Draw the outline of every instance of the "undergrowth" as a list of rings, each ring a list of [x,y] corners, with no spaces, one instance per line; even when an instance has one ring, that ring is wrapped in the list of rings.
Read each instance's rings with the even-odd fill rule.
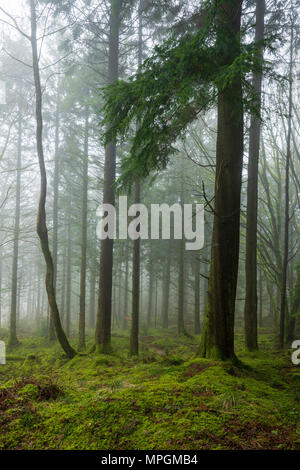
[[[237,334],[237,351],[243,367],[197,358],[196,354],[199,338],[178,337],[174,335],[149,331],[147,335],[141,336],[141,353],[138,359],[128,357],[128,337],[124,334],[115,335],[113,339],[113,353],[109,355],[95,354],[81,354],[69,361],[61,352],[57,343],[45,345],[45,340],[38,338],[23,338],[19,347],[7,356],[7,364],[0,367],[0,449],[191,449],[300,449],[300,368],[291,364],[289,351],[281,352],[273,350],[273,341],[271,335],[265,334],[260,336],[260,350],[254,353],[246,353],[243,349],[242,339]],[[90,337],[88,348],[93,345]]]

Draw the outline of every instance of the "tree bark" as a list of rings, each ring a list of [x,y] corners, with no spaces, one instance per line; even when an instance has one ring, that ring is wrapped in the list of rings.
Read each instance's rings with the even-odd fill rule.
[[[81,219],[81,248],[80,271],[80,300],[79,323],[79,350],[85,350],[86,348],[85,338],[86,294],[86,266],[87,234],[87,207],[88,185],[88,136],[89,116],[88,105],[85,112],[84,148],[83,157],[82,161],[83,165],[82,184],[82,196]]]
[[[211,261],[205,324],[202,332],[199,353],[202,357],[235,360],[234,345],[234,328],[235,302],[238,272],[239,250],[240,220],[240,202],[243,150],[243,112],[241,79],[237,78],[218,92],[218,131],[217,136],[214,223],[213,228]],[[242,0],[224,0],[218,15],[218,28],[222,33],[218,39],[220,46],[224,48],[224,63],[231,65],[240,52],[239,34],[240,30]]]
[[[123,330],[126,330],[128,325],[128,285],[129,265],[129,255],[127,246],[126,244],[126,248],[125,267],[125,271],[124,290],[124,300],[123,317],[123,321],[122,326]]]
[[[59,88],[57,91],[56,107],[55,118],[55,144],[54,165],[53,188],[53,249],[52,247],[53,255],[54,277],[53,284],[54,282],[54,289],[56,292],[57,278],[57,263],[58,241],[58,207],[59,185],[59,124],[60,120],[59,105]],[[49,340],[55,340],[54,324],[50,316],[49,329]]]
[[[292,80],[293,58],[294,34],[294,24],[291,25],[290,48],[289,73],[289,91],[288,114],[288,124],[287,147],[286,159],[285,176],[285,208],[284,231],[284,247],[282,271],[281,297],[280,302],[280,335],[279,339],[281,348],[284,348],[285,336],[285,320],[287,305],[287,276],[288,262],[289,240],[289,206],[290,202],[289,189],[290,165],[291,153],[291,132],[292,120],[293,98]]]
[[[183,239],[179,241],[179,262],[178,271],[179,269],[178,278],[178,307],[177,326],[177,330],[179,335],[185,333],[184,320],[184,305],[185,283],[185,275],[184,268],[185,270],[184,259],[184,241]]]
[[[70,198],[68,208],[68,217],[67,240],[67,263],[66,286],[66,322],[65,320],[66,333],[68,337],[70,336],[71,314],[71,298],[72,276],[72,246],[71,227],[72,229],[71,222],[71,211],[72,207],[71,200]]]
[[[107,238],[101,241],[100,267],[99,280],[99,292],[97,318],[95,336],[96,351],[107,352],[111,351],[111,324],[112,302],[112,283],[113,261],[113,239]],[[111,0],[110,23],[109,46],[108,80],[109,84],[114,82],[118,77],[119,47],[119,35],[120,17],[122,0]],[[103,203],[115,204],[114,186],[116,167],[116,146],[115,142],[110,142],[105,149],[104,176]]]
[[[195,334],[200,334],[200,261],[199,257],[200,255],[199,253],[195,256],[194,263],[194,272],[195,270],[194,279],[194,330]]]
[[[246,283],[246,291],[244,312],[245,326],[245,342],[247,350],[254,350],[258,349],[257,336],[257,219],[258,197],[258,170],[261,122],[258,116],[252,115],[251,118],[249,144],[248,181],[247,192],[247,211],[246,234],[246,261],[245,265]],[[261,41],[264,37],[264,22],[265,0],[256,0],[256,19],[255,42]],[[256,94],[256,106],[259,113],[261,108],[262,73],[253,75],[253,87]],[[262,62],[263,58],[263,48],[260,46],[258,59]]]
[[[130,355],[138,355],[139,351],[139,344],[138,340],[139,328],[139,311],[140,289],[140,238],[133,241],[133,248],[132,271],[132,320],[131,324],[130,347]],[[135,203],[140,203],[140,183],[137,181],[135,184],[134,199]]]
[[[152,310],[153,290],[153,271],[152,260],[152,256],[150,255],[149,281],[148,296],[148,301],[147,320],[147,326],[150,327],[152,322]]]
[[[11,348],[19,344],[17,337],[17,303],[18,281],[18,262],[19,246],[20,224],[20,203],[21,181],[22,150],[22,118],[19,110],[18,125],[18,133],[17,156],[17,174],[16,189],[15,212],[14,235],[13,255],[12,272],[11,297],[10,320],[10,325],[8,345]]]
[[[31,0],[30,4],[31,10],[31,41],[35,89],[36,97],[36,133],[37,151],[39,162],[41,181],[41,186],[37,220],[37,232],[40,239],[41,247],[46,264],[46,287],[52,320],[58,341],[68,357],[71,358],[77,353],[70,345],[62,327],[55,295],[54,282],[54,270],[53,261],[49,246],[48,232],[46,222],[46,213],[45,208],[47,189],[47,179],[44,158],[42,135],[43,129],[42,106],[42,96],[40,80],[39,61],[36,32],[37,27],[36,22],[35,0]]]
[[[169,318],[168,320],[169,306],[169,299],[170,279],[171,257],[171,253],[170,242],[169,240],[168,246],[168,250],[167,257],[165,265],[165,270],[163,284],[164,286],[162,296],[163,301],[162,304],[162,325],[164,329],[168,329]]]
[[[291,302],[290,316],[288,326],[287,335],[287,339],[288,343],[291,343],[295,338],[296,316],[300,309],[300,261],[299,261],[296,267],[296,279],[292,297]]]

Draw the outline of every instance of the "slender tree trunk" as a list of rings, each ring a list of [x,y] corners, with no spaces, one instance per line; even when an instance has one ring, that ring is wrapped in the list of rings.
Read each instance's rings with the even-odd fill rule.
[[[147,320],[147,326],[150,327],[152,322],[152,309],[153,289],[153,271],[152,262],[152,258],[151,256],[150,263],[149,282],[148,301]]]
[[[195,272],[194,283],[195,281],[194,288],[194,330],[195,334],[200,334],[200,260],[199,258],[200,254],[195,255],[194,264],[194,268]]]
[[[157,307],[158,301],[157,303],[158,299],[158,280],[156,276],[155,281],[155,311],[154,309],[155,315],[155,320],[154,325],[156,329],[157,327]]]
[[[41,293],[40,284],[39,269],[37,269],[37,297],[36,316],[35,318],[36,326],[38,328],[40,327],[41,311]]]
[[[55,119],[55,144],[54,165],[53,188],[53,249],[53,257],[54,277],[53,281],[54,285],[54,289],[56,292],[57,278],[57,264],[58,242],[58,208],[59,186],[59,125],[60,121],[59,104],[59,90],[57,90],[56,108]],[[54,324],[50,316],[49,331],[49,340],[55,340]]]
[[[234,348],[234,327],[235,305],[239,256],[240,214],[240,202],[243,150],[243,119],[242,88],[240,78],[236,78],[223,89],[218,92],[218,132],[217,137],[214,224],[213,229],[211,261],[205,324],[203,328],[199,352],[202,357],[217,358],[222,360],[235,359]],[[222,33],[217,39],[224,50],[224,62],[231,65],[240,52],[240,42],[239,38],[242,0],[224,0],[218,15],[218,27]]]
[[[0,245],[0,330],[2,327],[2,250]]]
[[[258,168],[261,124],[260,119],[256,116],[252,114],[251,119],[249,143],[248,184],[247,191],[247,212],[246,235],[246,261],[245,265],[246,283],[246,292],[244,313],[245,323],[245,341],[247,350],[255,350],[258,348],[257,337],[257,218],[258,196]],[[265,0],[256,0],[256,19],[255,42],[261,41],[264,37],[264,22]],[[261,107],[262,74],[255,74],[253,77],[253,87],[257,95],[256,100],[256,105],[259,111]],[[259,60],[263,61],[263,50],[261,46],[259,53]]]
[[[139,323],[140,301],[140,238],[133,241],[132,277],[132,320],[131,325],[130,348],[130,355],[138,355],[139,349],[138,337],[139,333]],[[142,17],[142,0],[140,0],[139,7],[138,46],[138,68],[142,63],[143,30]],[[134,198],[134,204],[140,204],[140,195],[141,189],[139,180],[135,181]]]
[[[108,353],[111,349],[111,322],[112,300],[112,283],[113,261],[113,239],[107,238],[101,241],[100,267],[99,280],[99,292],[97,318],[95,336],[96,350]],[[111,0],[109,47],[108,82],[113,83],[118,77],[119,47],[119,35],[120,17],[122,0]],[[110,142],[105,149],[104,176],[103,203],[115,204],[114,185],[116,168],[116,146],[115,142]]]
[[[61,320],[62,324],[64,325],[65,319],[65,293],[66,289],[65,288],[66,280],[66,276],[67,254],[66,256],[67,251],[67,247],[65,244],[63,252],[63,260],[62,264],[63,264],[62,274],[62,278],[61,297],[61,304],[60,302],[61,308],[60,306]]]
[[[178,278],[178,309],[177,326],[177,330],[179,335],[185,333],[184,320],[184,308],[185,286],[184,259],[184,241],[183,239],[179,241],[180,246],[179,247],[179,262],[178,271],[179,271]]]
[[[82,186],[82,197],[81,220],[81,249],[80,272],[80,300],[79,323],[79,350],[85,350],[86,346],[85,339],[85,331],[86,287],[86,266],[87,232],[87,207],[88,185],[88,138],[89,114],[88,107],[86,107],[85,120],[84,143],[83,163]]]
[[[262,272],[263,271],[259,270],[259,327],[262,328],[263,324],[263,289],[262,276]]]
[[[291,130],[292,120],[293,98],[292,76],[293,64],[294,29],[293,23],[291,26],[290,49],[289,76],[289,92],[288,115],[288,124],[287,147],[286,159],[285,176],[285,210],[284,233],[284,251],[283,255],[282,278],[280,308],[280,347],[283,348],[285,339],[285,319],[287,307],[287,278],[288,262],[289,240],[289,206],[290,202],[289,189],[290,167],[291,151]]]
[[[124,300],[123,319],[123,330],[126,330],[128,325],[128,284],[129,264],[129,254],[127,245],[126,244],[126,248],[125,267],[125,272],[124,291]]]
[[[162,325],[165,330],[166,328],[167,330],[169,321],[168,322],[169,302],[170,277],[171,257],[170,241],[169,240],[167,258],[166,260],[164,278],[163,282],[164,288],[163,286],[162,300],[163,298],[162,307]]]
[[[70,335],[71,313],[71,299],[72,277],[72,245],[71,228],[72,230],[71,221],[71,212],[72,206],[70,198],[68,208],[68,217],[67,240],[67,263],[66,286],[66,320],[65,324],[66,328],[66,333],[69,338]]]
[[[48,233],[46,222],[46,213],[45,208],[47,189],[47,179],[44,158],[42,135],[43,130],[42,107],[42,96],[40,80],[39,61],[37,46],[36,27],[36,18],[35,1],[31,0],[30,4],[31,8],[31,40],[34,78],[36,97],[36,121],[37,127],[36,131],[37,151],[38,155],[41,179],[41,187],[38,211],[37,224],[37,230],[46,264],[46,287],[52,320],[58,341],[69,358],[71,358],[76,354],[74,349],[70,345],[62,327],[56,300],[54,284],[54,270],[53,261],[49,246]]]
[[[138,355],[139,349],[138,337],[139,331],[139,307],[140,291],[139,287],[140,279],[140,238],[133,241],[133,249],[132,272],[132,320],[131,324],[130,347],[130,355]],[[136,181],[135,186],[134,199],[135,203],[140,203],[140,183]]]
[[[92,266],[91,264],[90,273],[90,284],[89,305],[89,326],[91,329],[95,327],[95,305],[96,285],[96,262],[93,260],[91,260]]]
[[[15,212],[14,237],[13,254],[12,274],[11,295],[10,323],[10,327],[8,345],[11,348],[17,345],[19,342],[17,338],[17,302],[18,280],[18,262],[19,246],[20,224],[20,205],[21,183],[22,148],[22,119],[21,114],[19,111],[18,126],[18,133],[17,156],[17,174],[16,189]]]
[[[300,308],[300,261],[299,261],[296,267],[296,279],[292,297],[291,302],[290,316],[288,325],[287,336],[287,342],[290,343],[295,339],[296,316],[297,312],[299,312]]]

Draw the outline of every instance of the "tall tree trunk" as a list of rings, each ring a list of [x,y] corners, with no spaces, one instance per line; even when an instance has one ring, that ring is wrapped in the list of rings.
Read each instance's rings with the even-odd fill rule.
[[[19,342],[17,338],[17,302],[18,280],[18,262],[19,246],[20,224],[20,205],[21,183],[22,148],[22,118],[19,110],[18,125],[18,133],[17,156],[17,175],[16,188],[15,211],[14,236],[13,254],[12,273],[11,296],[10,321],[10,326],[8,344],[10,348],[16,346]]]
[[[90,260],[92,261],[92,265],[90,269],[90,284],[89,305],[89,326],[91,329],[95,327],[95,305],[96,285],[96,264],[94,260]]]
[[[194,316],[194,330],[195,334],[200,334],[200,261],[199,257],[200,255],[199,253],[195,256],[194,263]]]
[[[150,327],[152,322],[152,310],[153,290],[153,270],[152,261],[152,257],[150,254],[150,263],[149,280],[148,297],[148,301],[147,320],[147,326]]]
[[[129,264],[129,254],[127,245],[126,246],[125,268],[125,272],[124,289],[124,299],[123,318],[123,327],[122,325],[123,330],[126,330],[128,325],[128,317],[127,319],[128,313],[128,284]]]
[[[108,353],[111,349],[111,323],[112,301],[112,283],[113,261],[113,239],[107,238],[101,241],[100,267],[99,280],[99,289],[98,306],[95,338],[96,350]],[[113,83],[118,77],[119,47],[119,31],[122,0],[111,0],[110,23],[109,46],[108,80],[109,84]],[[115,142],[110,142],[105,149],[104,176],[103,203],[115,204],[114,186],[116,167],[116,146]]]
[[[289,91],[288,114],[288,123],[287,146],[285,176],[285,208],[284,231],[284,251],[283,255],[282,278],[281,290],[280,307],[280,347],[283,348],[285,339],[285,320],[287,305],[287,279],[288,261],[289,239],[289,205],[290,201],[289,192],[290,163],[291,155],[291,133],[292,117],[293,99],[292,92],[293,94],[292,83],[293,57],[294,37],[294,25],[291,23],[290,50],[289,73]]]
[[[139,349],[138,337],[139,331],[139,321],[140,299],[140,238],[135,239],[133,242],[132,276],[132,320],[131,325],[130,348],[130,355],[138,355]],[[138,13],[139,17],[138,34],[138,68],[142,63],[143,30],[142,17],[142,6],[143,0],[140,0]],[[140,204],[140,195],[141,189],[139,180],[135,181],[134,196],[134,204]]]
[[[259,327],[262,328],[263,324],[263,290],[262,275],[262,271],[260,268],[259,273]]]
[[[291,302],[290,316],[288,326],[287,335],[287,339],[288,343],[291,343],[295,338],[296,316],[300,309],[300,260],[296,266],[296,279],[292,297]]]
[[[248,182],[247,191],[247,212],[246,235],[246,261],[245,265],[246,283],[246,291],[244,312],[245,326],[245,342],[247,350],[255,350],[258,348],[257,337],[257,218],[258,196],[258,167],[261,124],[260,119],[256,116],[252,114],[251,118],[249,144]],[[256,19],[255,42],[261,41],[264,37],[264,22],[265,0],[256,0]],[[253,85],[256,95],[256,106],[259,112],[261,105],[262,73],[253,75]],[[263,57],[263,47],[259,47],[259,59],[262,63]]]
[[[61,297],[61,304],[60,302],[61,308],[60,306],[61,320],[62,324],[64,325],[65,319],[65,294],[66,288],[65,290],[66,280],[66,275],[67,255],[67,248],[66,243],[63,250],[63,259],[62,263],[63,265],[62,274],[62,278]]]
[[[184,241],[183,239],[179,241],[179,255],[178,278],[178,307],[177,326],[177,330],[179,335],[185,333],[184,320],[184,308],[185,280],[185,276],[184,267],[185,269],[184,260]]]
[[[133,249],[132,272],[132,320],[131,324],[130,347],[130,355],[138,355],[139,349],[138,337],[139,329],[139,307],[140,291],[139,287],[140,279],[140,238],[133,241]],[[140,203],[140,183],[136,181],[135,185],[134,198],[135,203]]]
[[[162,303],[162,325],[164,329],[168,329],[168,321],[169,303],[169,299],[170,279],[171,257],[171,253],[170,242],[169,240],[168,247],[168,251],[165,266],[165,270],[163,284]]]
[[[54,165],[53,188],[53,249],[52,247],[53,255],[54,279],[53,278],[54,289],[56,293],[57,277],[57,263],[58,241],[58,207],[59,185],[59,125],[60,121],[59,104],[59,88],[57,91],[56,107],[55,118],[55,144]],[[50,316],[49,331],[49,340],[55,340],[54,324]]]
[[[0,245],[0,330],[2,327],[2,249]]]
[[[36,133],[37,151],[39,162],[41,181],[41,186],[39,203],[37,221],[37,230],[46,264],[46,287],[52,320],[58,341],[68,357],[71,358],[76,354],[74,349],[70,345],[62,327],[55,295],[54,282],[54,270],[53,261],[49,246],[48,232],[46,222],[46,213],[45,208],[47,189],[47,179],[44,158],[42,135],[43,129],[42,106],[42,96],[40,80],[39,61],[37,46],[36,27],[36,18],[35,1],[31,0],[30,4],[31,10],[31,41],[35,89],[36,97]]]
[[[202,332],[199,353],[202,357],[217,358],[222,360],[235,359],[234,348],[234,327],[235,305],[239,256],[240,214],[240,202],[243,150],[243,119],[242,88],[240,78],[236,78],[218,93],[218,131],[217,136],[214,223],[213,229],[211,261],[205,324]],[[240,52],[240,42],[239,38],[242,0],[224,0],[218,15],[218,27],[220,31],[218,39],[220,45],[224,50],[224,63],[231,65]]]
[[[36,286],[37,292],[37,296],[36,315],[36,319],[35,317],[36,327],[38,328],[40,327],[41,313],[41,297],[40,280],[39,271],[39,267],[37,267],[37,288]]]
[[[71,213],[72,207],[71,200],[70,198],[68,208],[68,217],[67,240],[67,262],[66,285],[66,322],[65,320],[66,333],[69,338],[70,335],[71,313],[71,299],[72,277],[72,240],[71,231],[72,227],[71,222]]]
[[[86,267],[87,233],[87,207],[88,185],[88,141],[89,111],[87,105],[85,113],[84,147],[83,160],[82,189],[81,225],[81,248],[80,271],[80,300],[79,323],[79,350],[85,350],[86,346],[85,339],[85,320],[86,298]]]

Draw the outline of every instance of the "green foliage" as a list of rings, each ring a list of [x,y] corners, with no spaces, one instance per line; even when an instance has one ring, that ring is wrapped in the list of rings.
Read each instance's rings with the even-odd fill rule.
[[[164,168],[175,149],[174,145],[177,139],[185,135],[188,125],[196,119],[199,114],[215,104],[218,91],[222,91],[227,98],[236,102],[239,107],[241,97],[226,94],[230,86],[241,79],[244,87],[244,98],[243,103],[251,112],[255,112],[255,95],[249,79],[249,72],[262,71],[262,65],[258,58],[257,51],[263,46],[270,45],[270,39],[264,43],[248,44],[241,44],[240,37],[229,28],[225,21],[221,21],[218,14],[222,1],[205,2],[206,18],[203,28],[194,33],[188,32],[179,38],[174,36],[155,48],[152,56],[146,59],[136,74],[127,81],[120,80],[103,89],[105,103],[102,124],[105,130],[103,138],[105,143],[120,138],[121,143],[124,139],[131,138],[130,154],[122,160],[121,175],[118,181],[119,187],[130,186],[131,181],[137,177],[145,177],[154,169]],[[134,135],[132,126],[136,121],[138,126]],[[264,69],[270,71],[268,64],[264,64]]]

